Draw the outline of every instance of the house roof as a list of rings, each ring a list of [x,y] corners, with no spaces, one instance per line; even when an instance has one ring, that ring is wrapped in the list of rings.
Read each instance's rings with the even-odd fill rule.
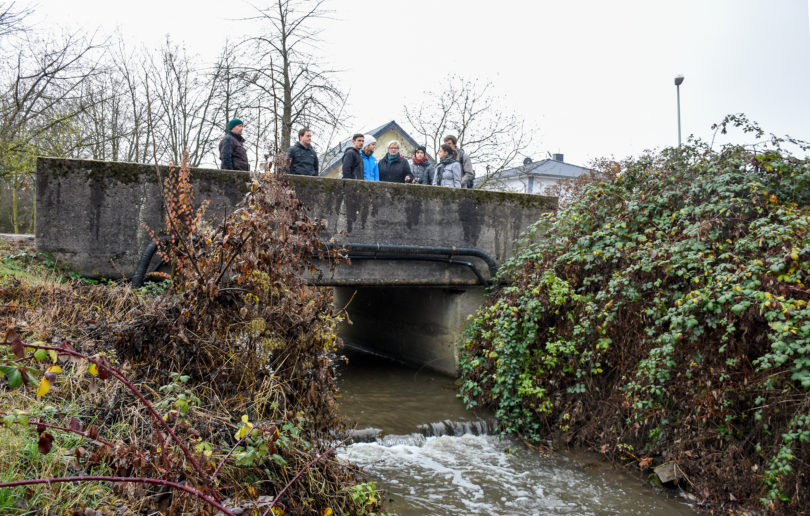
[[[345,149],[351,146],[352,140],[350,137],[328,150],[325,154],[320,174],[322,176],[326,176],[336,168],[341,165],[341,160]],[[400,133],[405,141],[412,147],[416,147],[420,145],[417,141],[410,136],[394,119],[382,125],[363,133],[370,134],[376,138],[393,129]]]
[[[502,180],[520,176],[543,176],[559,178],[576,178],[583,174],[587,173],[589,169],[575,165],[551,159],[546,159],[539,161],[504,170],[496,176],[498,180]],[[480,182],[485,177],[479,177],[475,182]]]

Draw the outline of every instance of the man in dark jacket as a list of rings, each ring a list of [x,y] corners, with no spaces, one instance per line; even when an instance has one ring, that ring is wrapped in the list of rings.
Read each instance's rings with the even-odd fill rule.
[[[363,161],[361,151],[364,145],[364,136],[361,132],[353,136],[352,141],[352,147],[347,148],[342,159],[342,175],[343,179],[355,179],[364,180]]]
[[[228,132],[219,144],[219,148],[221,163],[220,168],[224,170],[239,170],[250,171],[250,166],[246,152],[243,145],[244,139],[241,135],[243,128],[243,122],[236,117],[227,123]]]
[[[312,148],[311,143],[312,135],[309,128],[302,128],[298,133],[299,141],[287,150],[287,170],[289,174],[316,176],[318,175],[319,166],[317,154]]]

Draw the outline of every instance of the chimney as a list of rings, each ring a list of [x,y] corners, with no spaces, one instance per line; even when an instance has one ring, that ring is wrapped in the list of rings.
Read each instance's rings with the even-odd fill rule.
[[[554,153],[552,158],[554,161],[563,162],[564,162],[564,155],[560,153]]]

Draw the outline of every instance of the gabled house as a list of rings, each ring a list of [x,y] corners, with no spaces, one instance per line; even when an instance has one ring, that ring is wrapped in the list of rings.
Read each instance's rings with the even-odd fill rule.
[[[502,171],[491,177],[476,177],[475,187],[487,190],[494,190],[521,193],[536,193],[541,194],[545,192],[547,188],[555,185],[566,179],[574,179],[589,172],[590,169],[564,162],[564,154],[553,154],[552,158],[534,162],[530,158],[526,158],[523,165]]]
[[[378,160],[386,154],[388,145],[391,141],[396,140],[400,142],[400,154],[408,159],[412,158],[415,148],[420,144],[413,138],[398,124],[393,120],[385,124],[362,134],[369,134],[375,137],[377,141],[374,156]],[[325,177],[340,178],[342,174],[342,158],[346,148],[350,147],[352,143],[351,136],[326,152],[320,174]]]

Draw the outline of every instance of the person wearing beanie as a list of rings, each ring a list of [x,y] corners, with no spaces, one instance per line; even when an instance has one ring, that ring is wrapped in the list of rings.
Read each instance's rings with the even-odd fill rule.
[[[373,135],[365,135],[365,145],[362,150],[361,155],[363,162],[363,169],[364,179],[367,181],[379,181],[379,168],[376,159],[373,154],[376,147],[376,139]]]
[[[308,126],[299,130],[298,135],[299,141],[288,149],[287,154],[287,172],[290,174],[300,175],[317,176],[319,171],[319,166],[318,157],[311,144],[312,134]]]
[[[241,136],[243,128],[243,123],[239,118],[234,118],[228,122],[227,126],[228,132],[222,140],[219,145],[220,158],[221,164],[220,168],[224,170],[237,170],[250,171],[250,166],[245,149],[243,145],[245,139]]]
[[[425,146],[420,145],[416,147],[414,155],[412,159],[411,170],[413,173],[413,182],[416,184],[432,185],[434,181],[434,169],[427,156]]]

